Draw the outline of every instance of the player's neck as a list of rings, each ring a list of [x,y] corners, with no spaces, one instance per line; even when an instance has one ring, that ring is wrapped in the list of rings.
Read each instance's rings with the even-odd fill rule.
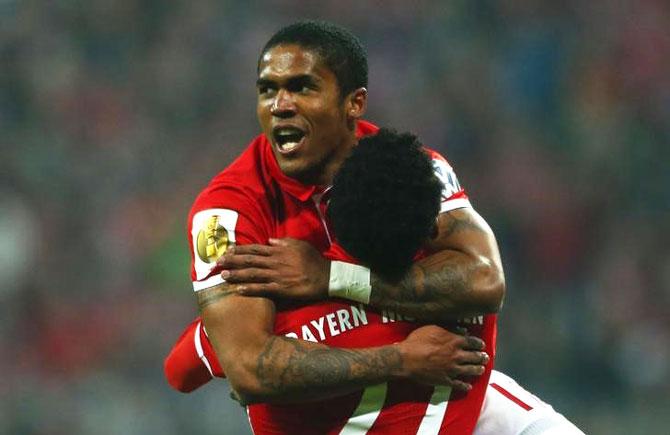
[[[307,185],[315,185],[324,188],[332,185],[335,175],[344,161],[349,156],[351,149],[355,146],[356,140],[355,138],[348,141],[340,146],[335,148],[332,153],[326,156],[319,166],[312,172],[304,174],[297,180]]]

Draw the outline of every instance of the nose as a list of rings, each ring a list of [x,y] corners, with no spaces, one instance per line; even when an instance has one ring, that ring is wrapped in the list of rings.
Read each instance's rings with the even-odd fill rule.
[[[281,118],[286,118],[295,115],[296,109],[295,102],[291,93],[281,88],[277,93],[270,109],[272,115]]]

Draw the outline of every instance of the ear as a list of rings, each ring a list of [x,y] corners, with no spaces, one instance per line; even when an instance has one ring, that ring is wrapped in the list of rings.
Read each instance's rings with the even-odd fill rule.
[[[348,95],[346,103],[346,115],[349,120],[356,120],[361,118],[365,114],[367,107],[367,88],[362,87],[353,91]]]

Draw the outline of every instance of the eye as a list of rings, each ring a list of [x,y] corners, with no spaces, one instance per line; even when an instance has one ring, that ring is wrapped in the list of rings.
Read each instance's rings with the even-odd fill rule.
[[[287,86],[287,90],[293,93],[297,93],[304,94],[314,91],[316,88],[315,84],[310,81],[306,80],[296,80],[295,82],[291,83]]]
[[[270,96],[275,93],[275,88],[272,86],[264,84],[257,86],[258,94],[260,96]]]

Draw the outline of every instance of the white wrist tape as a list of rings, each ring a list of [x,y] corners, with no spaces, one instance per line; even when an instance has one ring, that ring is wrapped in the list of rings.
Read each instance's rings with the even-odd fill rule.
[[[349,263],[338,261],[331,261],[329,287],[329,296],[342,298],[364,303],[369,303],[371,291],[370,276],[370,269],[365,267]]]

